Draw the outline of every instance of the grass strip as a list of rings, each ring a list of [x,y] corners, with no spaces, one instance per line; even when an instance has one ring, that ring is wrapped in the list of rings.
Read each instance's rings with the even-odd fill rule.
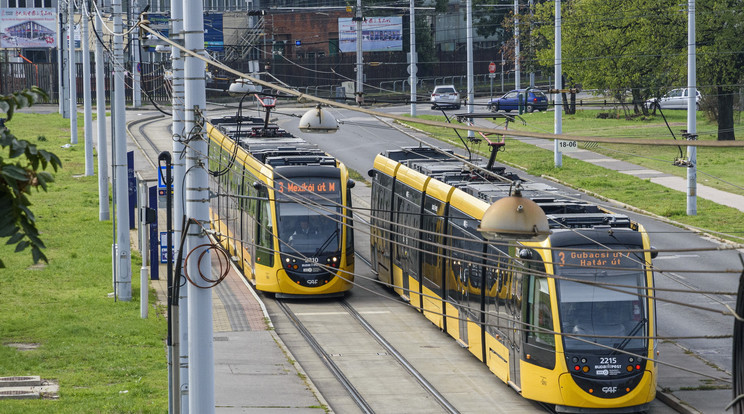
[[[69,121],[56,114],[16,113],[11,121],[6,124],[12,133],[58,155],[63,163],[48,191],[33,192],[30,197],[49,263],[33,265],[30,253],[26,251],[17,253],[9,246],[0,244],[0,254],[7,267],[0,272],[0,376],[36,376],[59,383],[59,399],[0,400],[0,413],[83,413],[110,412],[157,413],[168,412],[167,372],[165,338],[167,328],[162,309],[151,308],[147,319],[140,319],[139,288],[139,271],[141,260],[133,247],[132,298],[130,302],[115,301],[108,293],[113,292],[111,270],[112,221],[99,221],[97,176],[85,176],[85,154],[81,115],[79,121],[79,143],[68,148],[62,147],[70,142]],[[36,349],[20,350],[12,344],[38,344]],[[150,304],[157,302],[155,292],[150,290]]]

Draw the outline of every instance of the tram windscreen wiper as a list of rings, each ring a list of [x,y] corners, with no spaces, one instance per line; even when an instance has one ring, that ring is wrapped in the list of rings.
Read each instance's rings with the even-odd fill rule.
[[[617,354],[619,350],[623,350],[627,345],[640,328],[644,326],[647,321],[648,320],[644,318],[639,321],[631,330],[626,336],[623,340],[610,354],[611,355]]]
[[[338,228],[336,228],[333,233],[331,233],[327,239],[324,242],[318,249],[313,256],[317,257],[320,253],[324,252],[326,248],[334,238],[337,238],[339,232]]]

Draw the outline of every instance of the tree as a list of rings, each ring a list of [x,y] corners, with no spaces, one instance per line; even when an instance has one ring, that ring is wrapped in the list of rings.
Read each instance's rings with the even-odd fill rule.
[[[608,2],[604,0],[577,0],[562,3],[562,62],[564,72],[586,88],[603,90],[619,100],[630,90],[634,112],[646,111],[643,101],[652,96],[658,96],[671,85],[675,85],[684,72],[684,55],[679,52],[686,44],[684,14],[679,11],[678,0],[629,0],[621,2]],[[537,51],[537,57],[542,65],[551,65],[554,60],[554,2],[537,4],[535,12],[535,17],[538,35],[550,41],[552,47]]]
[[[718,120],[718,140],[735,140],[734,121],[734,98],[744,76],[744,7],[744,0],[703,0],[696,3],[696,22],[697,64],[698,84],[709,86],[700,88],[709,95],[716,97],[716,104],[709,108],[712,118]]]
[[[8,150],[8,158],[0,157],[0,238],[8,238],[6,244],[16,245],[15,252],[20,252],[30,247],[34,263],[38,263],[40,259],[48,263],[47,257],[41,251],[45,246],[36,227],[36,219],[30,208],[31,203],[28,197],[32,188],[47,190],[47,184],[54,181],[52,174],[44,170],[50,165],[55,171],[62,165],[60,159],[54,154],[41,149],[27,141],[16,138],[5,125],[11,120],[16,109],[32,106],[36,102],[48,99],[47,93],[36,87],[7,95],[0,95],[0,112],[6,113],[7,119],[0,119],[0,147]],[[5,268],[4,264],[0,258],[0,268]]]

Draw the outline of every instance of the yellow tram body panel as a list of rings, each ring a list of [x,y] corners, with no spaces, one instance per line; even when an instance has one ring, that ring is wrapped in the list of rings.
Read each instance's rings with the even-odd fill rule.
[[[438,292],[435,292],[424,286],[422,290],[424,296],[423,301],[423,312],[426,318],[439,328],[443,330],[444,324],[444,310],[441,299]]]
[[[569,373],[564,373],[559,376],[560,394],[558,404],[566,405],[574,407],[584,407],[596,409],[608,409],[641,405],[653,401],[656,395],[656,375],[651,372],[646,371],[638,385],[626,395],[616,398],[611,399],[594,397],[580,392],[575,392],[579,389]]]
[[[501,338],[488,334],[486,334],[486,340],[487,360],[485,361],[489,369],[500,379],[506,384],[509,380],[509,349],[501,342]]]
[[[451,195],[450,204],[453,207],[472,217],[477,220],[481,220],[484,213],[490,205],[483,200],[477,199],[460,189],[455,188]]]
[[[482,362],[484,362],[482,356],[482,352],[481,352],[483,344],[481,338],[481,328],[477,321],[473,321],[468,317],[467,324],[468,344],[468,348],[471,353]]]

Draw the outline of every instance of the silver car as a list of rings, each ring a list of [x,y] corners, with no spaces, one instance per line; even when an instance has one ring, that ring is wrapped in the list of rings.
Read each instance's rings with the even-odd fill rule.
[[[460,96],[453,85],[441,85],[435,87],[431,95],[430,102],[431,100],[431,109],[448,108],[460,109],[461,105]]]
[[[688,88],[678,88],[670,91],[660,98],[653,98],[646,101],[648,108],[652,109],[656,107],[663,109],[687,109],[688,105]],[[701,97],[700,91],[696,89],[696,109],[699,110]]]

